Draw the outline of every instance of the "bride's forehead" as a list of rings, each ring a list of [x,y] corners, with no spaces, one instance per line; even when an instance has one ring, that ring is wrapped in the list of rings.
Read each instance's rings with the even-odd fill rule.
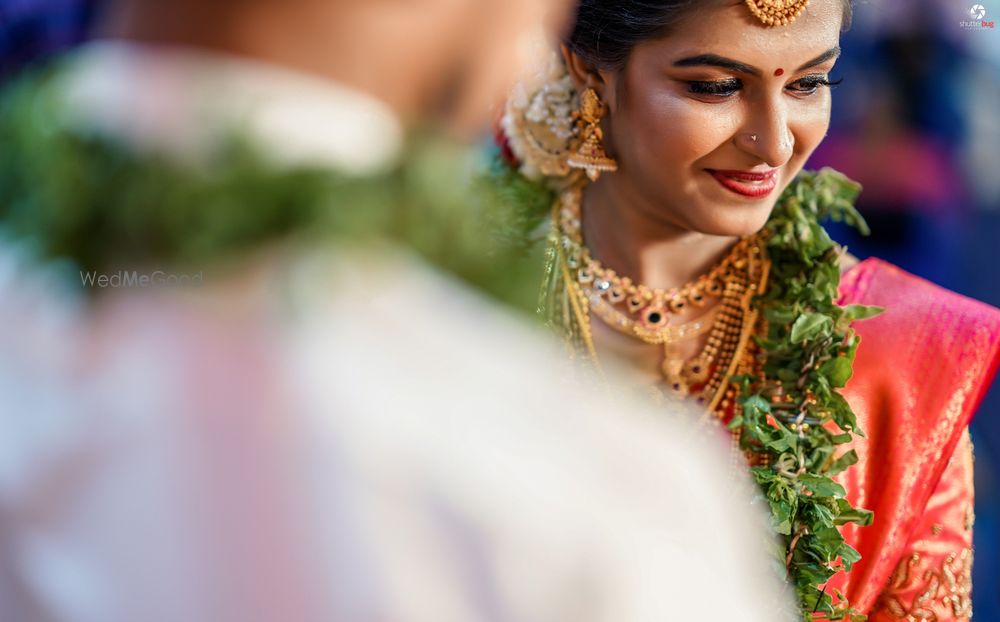
[[[744,1],[727,0],[722,3],[707,3],[692,11],[683,22],[660,37],[640,45],[656,55],[683,56],[709,53],[738,59],[744,62],[762,62],[768,59],[788,64],[809,61],[817,55],[837,45],[844,17],[842,0],[812,0],[802,14],[788,26],[766,27],[751,13]]]
[[[726,0],[722,1],[702,1],[691,4],[689,9],[683,13],[675,27],[670,30],[671,34],[681,34],[695,32],[704,35],[714,32],[727,36],[743,36],[751,34],[763,34],[775,38],[813,34],[819,31],[831,29],[838,33],[844,21],[847,4],[844,0],[812,0],[800,4],[801,12],[797,14],[789,13],[790,22],[786,25],[768,26],[751,10],[746,0]]]

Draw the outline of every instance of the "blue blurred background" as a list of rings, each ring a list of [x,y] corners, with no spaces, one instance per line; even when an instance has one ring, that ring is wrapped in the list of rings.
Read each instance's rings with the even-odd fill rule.
[[[0,0],[0,80],[35,61],[40,60],[79,43],[85,38],[99,5],[99,0]]]
[[[943,286],[1000,307],[1000,117],[1000,28],[970,28],[972,4],[983,4],[988,22],[1000,17],[1000,0],[989,2],[957,0],[874,0],[856,5],[854,24],[843,40],[844,53],[834,76],[845,80],[835,93],[834,118],[829,138],[811,160],[810,167],[834,166],[865,185],[860,207],[871,225],[873,235],[863,240],[844,228],[833,233],[861,258],[874,254]],[[977,518],[975,535],[974,596],[975,619],[988,622],[1000,622],[1000,389],[991,390],[971,427],[976,449]],[[98,3],[91,0],[0,0],[0,80],[26,65],[81,42],[94,16]]]

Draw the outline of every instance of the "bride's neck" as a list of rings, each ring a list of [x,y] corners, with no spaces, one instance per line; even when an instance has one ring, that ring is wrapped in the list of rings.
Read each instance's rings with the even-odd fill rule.
[[[641,198],[604,179],[588,186],[584,193],[582,211],[584,240],[591,254],[606,267],[637,282],[653,288],[673,288],[690,282],[709,271],[726,253],[738,239],[734,237],[713,236],[691,231],[675,225]]]

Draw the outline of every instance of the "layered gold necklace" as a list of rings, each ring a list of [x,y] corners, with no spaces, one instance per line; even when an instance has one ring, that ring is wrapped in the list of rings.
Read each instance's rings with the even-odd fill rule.
[[[666,289],[651,288],[619,275],[596,260],[584,244],[581,223],[582,188],[572,188],[562,193],[556,205],[555,223],[566,291],[584,342],[596,362],[590,320],[591,313],[613,329],[647,343],[664,347],[661,369],[667,391],[674,396],[692,398],[723,419],[730,413],[735,401],[736,388],[729,380],[731,376],[752,373],[754,361],[751,338],[757,325],[757,313],[750,307],[753,297],[764,290],[769,270],[763,239],[759,235],[741,239],[709,272],[681,287]],[[679,345],[707,333],[706,343],[695,356],[687,360],[681,356]],[[706,311],[692,320],[680,321],[680,314],[703,307]]]

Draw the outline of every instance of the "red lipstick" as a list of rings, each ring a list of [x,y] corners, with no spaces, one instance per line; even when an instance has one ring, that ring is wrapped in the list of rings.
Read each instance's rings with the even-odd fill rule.
[[[777,185],[777,175],[778,169],[762,172],[706,169],[710,174],[725,188],[739,195],[752,198],[761,198],[771,193]]]

